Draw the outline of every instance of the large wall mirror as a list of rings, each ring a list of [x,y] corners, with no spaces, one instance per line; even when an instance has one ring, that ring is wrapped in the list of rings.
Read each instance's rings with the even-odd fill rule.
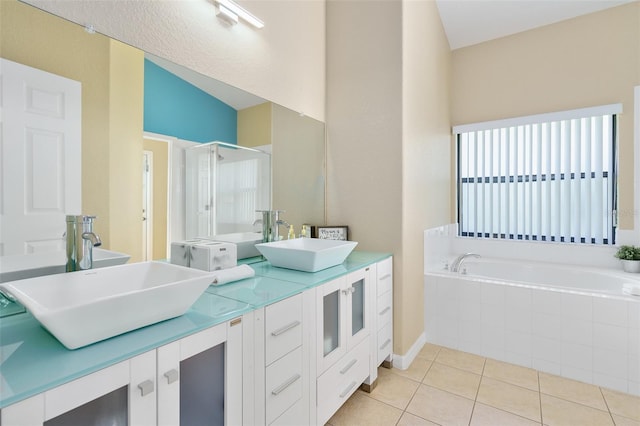
[[[95,230],[101,235],[105,248],[130,254],[132,261],[166,258],[169,242],[185,238],[185,211],[184,152],[190,146],[215,140],[267,151],[271,153],[271,207],[286,211],[284,218],[298,229],[304,223],[323,224],[325,216],[325,130],[324,123],[217,81],[113,39],[17,0],[3,0],[0,4],[0,58],[80,82],[81,86],[81,211],[64,213],[96,215]],[[157,106],[158,102],[149,98],[151,91],[146,71],[151,66],[156,66],[230,108],[236,121],[230,125],[223,122],[223,114],[198,117],[203,107],[186,114],[198,123],[187,123],[180,132],[150,122],[144,104]],[[144,158],[150,151],[156,171],[154,189],[161,192],[147,208],[153,208],[153,247],[147,247],[143,227],[145,203]],[[197,136],[191,131],[202,122],[211,127],[232,127],[231,136]],[[169,111],[162,124],[177,118],[178,113]],[[10,184],[11,176],[3,175],[3,193]],[[59,233],[49,238],[57,238],[64,230],[64,223],[60,223]]]

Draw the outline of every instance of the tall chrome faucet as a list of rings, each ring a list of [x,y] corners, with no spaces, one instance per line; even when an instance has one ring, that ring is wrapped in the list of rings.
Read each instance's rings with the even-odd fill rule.
[[[280,214],[286,212],[283,210],[258,210],[256,211],[262,213],[262,222],[261,220],[262,228],[263,242],[271,242],[279,240],[279,226],[284,226],[289,227],[288,223],[280,218]]]
[[[469,257],[480,258],[481,256],[477,254],[473,253],[467,253],[459,256],[454,260],[450,268],[451,273],[452,272],[459,272],[460,267],[465,259]]]
[[[92,251],[93,247],[100,246],[101,242],[100,237],[93,232],[93,222],[96,216],[74,215],[66,215],[66,258],[67,256],[66,269],[67,272],[90,269],[92,268]]]

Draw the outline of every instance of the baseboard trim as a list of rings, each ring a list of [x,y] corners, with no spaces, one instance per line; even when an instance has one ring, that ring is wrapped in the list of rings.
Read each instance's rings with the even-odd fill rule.
[[[426,334],[423,332],[414,343],[409,350],[405,355],[393,355],[393,367],[398,369],[405,370],[409,367],[416,357],[426,342]]]

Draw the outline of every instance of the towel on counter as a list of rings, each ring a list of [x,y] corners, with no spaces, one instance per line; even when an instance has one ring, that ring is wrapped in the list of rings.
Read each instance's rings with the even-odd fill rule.
[[[629,283],[625,283],[623,284],[623,288],[622,290],[624,294],[636,296],[640,296],[640,284]]]
[[[211,285],[221,285],[255,276],[255,271],[248,265],[240,265],[238,266],[213,272],[213,279]]]

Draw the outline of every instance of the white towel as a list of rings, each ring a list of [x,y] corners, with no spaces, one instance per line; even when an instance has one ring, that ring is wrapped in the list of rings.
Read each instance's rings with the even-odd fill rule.
[[[213,279],[211,285],[221,285],[255,276],[255,271],[248,265],[241,265],[234,267],[213,272]]]
[[[622,290],[624,294],[636,296],[640,296],[640,284],[626,283],[625,283]]]

